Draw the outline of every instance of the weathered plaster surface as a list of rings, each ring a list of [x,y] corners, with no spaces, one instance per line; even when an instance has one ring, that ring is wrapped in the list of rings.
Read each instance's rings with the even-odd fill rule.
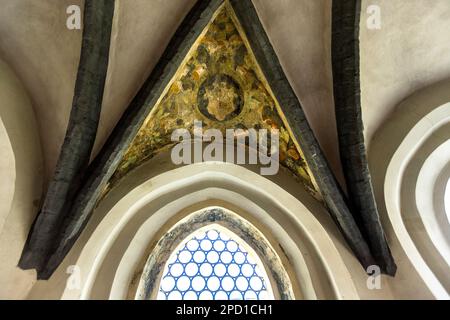
[[[71,31],[66,28],[66,8],[72,4],[83,5],[82,1],[78,0],[46,1],[23,0],[15,1],[6,0],[1,2],[0,19],[0,57],[12,68],[24,85],[29,95],[36,114],[46,167],[46,175],[47,181],[54,169],[65,134],[71,108],[80,52],[81,40],[81,31]]]
[[[1,153],[2,161],[7,160],[9,155],[9,162],[7,166],[1,168],[1,181],[2,187],[13,187],[13,195],[8,202],[6,192],[0,195],[2,204],[0,215],[0,299],[24,299],[35,282],[35,272],[21,270],[16,267],[29,230],[39,206],[42,193],[42,179],[43,175],[42,156],[38,135],[38,128],[30,100],[19,80],[9,67],[0,59],[0,118],[4,130],[2,134],[8,134],[9,152]]]
[[[450,21],[450,4],[448,0],[435,0],[431,1],[417,0],[363,0],[360,32],[361,50],[361,76],[362,98],[362,112],[365,129],[366,145],[370,145],[376,131],[391,115],[398,104],[414,92],[420,89],[450,77],[450,43],[449,39]],[[381,10],[381,30],[371,30],[366,27],[368,17],[367,8],[371,5],[378,5]]]

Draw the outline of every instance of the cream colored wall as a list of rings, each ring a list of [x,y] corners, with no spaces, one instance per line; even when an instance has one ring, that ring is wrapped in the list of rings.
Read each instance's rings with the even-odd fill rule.
[[[0,162],[0,175],[1,179],[0,190],[0,233],[3,228],[4,223],[10,211],[13,199],[14,194],[15,180],[15,162],[14,155],[8,134],[2,120],[0,118],[0,155],[1,153]]]
[[[3,141],[5,132],[8,136],[9,146],[8,154],[13,155],[13,161],[8,161],[8,167],[2,167],[2,188],[6,187],[3,183],[10,183],[14,189],[14,195],[8,206],[3,203],[5,199],[3,193],[1,197],[2,205],[0,214],[3,226],[0,230],[0,299],[25,298],[35,281],[35,275],[33,271],[22,271],[16,267],[18,261],[29,230],[40,203],[42,188],[42,179],[43,173],[41,152],[36,121],[30,101],[21,83],[12,71],[4,62],[0,60],[0,119],[5,130],[1,133],[2,137],[0,141]],[[3,172],[7,176],[15,176],[15,181],[3,181]]]
[[[69,31],[66,27],[66,8],[71,4],[81,4],[79,0],[44,1],[22,0],[2,0],[0,14],[0,57],[11,67],[23,84],[31,99],[32,104],[37,116],[37,121],[39,128],[39,133],[42,143],[46,169],[46,178],[53,170],[63,141],[70,112],[81,44],[81,31]]]
[[[450,2],[446,0],[435,0],[431,1],[423,0],[362,0],[362,10],[360,38],[361,44],[361,75],[362,97],[362,110],[365,129],[366,144],[370,145],[376,131],[390,116],[398,104],[414,92],[420,89],[450,77],[450,45],[448,29],[450,31]],[[366,27],[368,17],[367,8],[371,5],[378,5],[381,10],[381,30],[371,30]]]
[[[341,179],[340,160],[338,154],[338,148],[334,107],[331,61],[331,0],[286,0],[282,1],[260,0],[253,0],[254,4],[264,27],[284,69],[286,74],[304,109],[311,126],[333,169]]]
[[[447,95],[448,90],[444,80],[450,79],[450,44],[447,30],[450,30],[450,3],[446,0],[435,0],[431,6],[430,1],[416,0],[403,1],[397,0],[362,0],[362,10],[360,38],[361,44],[361,71],[362,111],[365,130],[366,144],[369,149],[370,156],[369,160],[381,216],[393,254],[399,267],[396,278],[391,281],[393,293],[396,297],[411,298],[419,297],[432,298],[432,293],[418,276],[413,266],[417,259],[410,260],[403,250],[394,231],[401,226],[392,226],[385,209],[383,191],[384,172],[380,170],[390,158],[384,157],[384,152],[391,147],[394,137],[414,123],[407,119],[415,118],[418,122],[420,114],[424,114],[433,106],[447,102],[443,97]],[[367,26],[368,13],[367,8],[371,5],[378,5],[381,11],[381,30],[370,30]],[[380,136],[387,122],[391,127],[392,133]],[[428,86],[437,87],[435,91],[429,94]],[[410,108],[402,108],[407,104],[416,109]],[[402,118],[402,109],[405,113]]]

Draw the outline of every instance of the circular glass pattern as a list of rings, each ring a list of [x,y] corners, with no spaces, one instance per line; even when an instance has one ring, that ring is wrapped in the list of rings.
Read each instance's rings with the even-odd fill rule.
[[[213,228],[206,231],[199,231],[182,244],[180,249],[172,254],[165,268],[160,285],[157,300],[252,300],[273,299],[267,276],[262,266],[258,265],[257,260],[244,247],[237,239],[233,239],[222,231]]]

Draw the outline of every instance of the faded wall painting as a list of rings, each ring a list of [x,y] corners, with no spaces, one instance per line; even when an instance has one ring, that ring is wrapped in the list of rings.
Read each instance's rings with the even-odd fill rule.
[[[225,129],[266,129],[277,128],[280,133],[280,164],[289,169],[311,194],[317,196],[307,165],[300,151],[296,146],[277,110],[276,102],[270,93],[268,86],[258,70],[257,62],[246,43],[245,37],[233,16],[232,9],[224,6],[209,25],[206,31],[197,41],[167,89],[165,95],[154,108],[135,138],[110,182],[113,183],[138,166],[162,150],[166,150],[175,144],[171,141],[171,133],[178,128],[186,128],[192,132],[195,120],[203,121],[203,130],[212,129],[220,129],[225,136]]]

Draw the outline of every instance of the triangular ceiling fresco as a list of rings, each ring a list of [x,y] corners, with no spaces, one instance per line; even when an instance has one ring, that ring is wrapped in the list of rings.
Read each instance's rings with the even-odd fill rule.
[[[158,103],[153,109],[127,151],[111,181],[112,185],[129,172],[165,148],[172,145],[171,134],[175,129],[186,128],[193,132],[194,121],[202,121],[204,130],[211,129],[220,129],[224,135],[226,129],[276,129],[280,130],[280,163],[292,171],[309,192],[317,198],[319,194],[315,187],[308,167],[301,151],[290,134],[286,124],[282,121],[283,116],[258,65],[230,5],[226,2],[218,11],[201,36],[195,43]]]

